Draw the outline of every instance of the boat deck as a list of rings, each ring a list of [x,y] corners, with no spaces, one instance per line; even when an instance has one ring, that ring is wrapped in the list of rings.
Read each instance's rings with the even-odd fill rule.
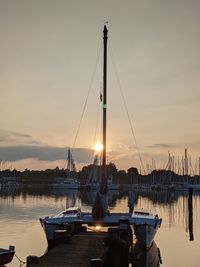
[[[27,267],[61,267],[65,266],[70,267],[86,267],[90,266],[90,260],[94,258],[98,258],[102,256],[106,250],[106,246],[104,245],[103,240],[106,236],[107,232],[94,232],[87,231],[87,232],[78,234],[73,237],[69,243],[65,244],[60,244],[52,249],[39,258],[39,263],[35,264],[28,264]]]

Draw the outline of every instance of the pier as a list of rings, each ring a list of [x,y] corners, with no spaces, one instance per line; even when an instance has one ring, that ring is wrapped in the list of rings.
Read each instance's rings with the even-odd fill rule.
[[[70,267],[81,267],[96,266],[92,264],[92,259],[100,259],[106,253],[107,247],[103,242],[106,236],[107,232],[93,232],[88,231],[83,233],[79,233],[71,238],[71,240],[67,243],[63,243],[59,244],[50,250],[39,258],[39,262],[35,263],[27,263],[27,267],[61,267],[65,266]]]
[[[135,267],[148,266],[154,266],[158,267],[162,262],[160,251],[155,242],[154,241],[149,249],[145,249],[137,242],[133,242],[132,237],[132,231],[128,230],[121,230],[118,228],[108,228],[108,232],[94,232],[88,231],[83,233],[79,233],[72,237],[71,242],[57,244],[56,246],[39,258],[35,256],[29,256],[30,262],[27,260],[27,267],[102,267],[126,267],[131,266]]]

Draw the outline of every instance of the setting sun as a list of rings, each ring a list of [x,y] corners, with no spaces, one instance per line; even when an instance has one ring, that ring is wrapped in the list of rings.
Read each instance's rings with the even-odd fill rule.
[[[96,142],[95,147],[96,152],[101,152],[103,148],[103,145],[101,143],[97,143]]]

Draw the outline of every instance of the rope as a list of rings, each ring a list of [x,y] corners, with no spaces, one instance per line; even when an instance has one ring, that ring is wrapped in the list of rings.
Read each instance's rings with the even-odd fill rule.
[[[96,73],[97,67],[97,63],[98,65],[101,49],[102,45],[102,41],[101,43],[98,54],[96,60],[93,71],[92,76],[90,81],[88,90],[84,104],[80,119],[78,125],[76,133],[74,139],[71,151],[71,155],[73,155],[73,150],[74,150],[77,139],[81,125],[83,118],[86,108],[89,97],[92,87],[93,81]],[[66,164],[66,163],[65,161],[64,168],[65,170]]]
[[[78,135],[81,125],[83,118],[86,108],[88,100],[92,87],[93,82],[97,68],[97,65],[99,61],[99,59],[102,43],[101,44],[97,58],[95,64],[94,68],[90,82],[89,87],[85,101],[84,106],[82,111],[80,120],[78,126],[76,134],[74,140],[72,148],[72,152],[75,146]]]
[[[95,129],[94,140],[94,144],[96,141],[98,128],[99,122],[99,115],[100,109],[100,105],[99,103],[98,107],[96,121]]]
[[[75,145],[77,140],[81,125],[88,101],[89,97],[92,87],[95,75],[97,70],[97,66],[99,61],[100,54],[102,49],[102,41],[99,50],[94,67],[91,79],[89,85],[88,91],[86,97],[83,108],[79,122],[75,136],[71,151],[71,156],[73,153],[73,149],[74,151]],[[96,138],[98,125],[99,118],[98,120],[99,114],[100,106],[98,106],[97,117],[97,119],[95,129],[95,137],[93,138]],[[83,195],[86,190],[86,188],[85,187],[81,194],[81,196]],[[101,88],[102,86],[100,84],[100,93],[101,95]],[[99,97],[100,100],[100,95]]]
[[[111,50],[109,46],[108,48],[110,49],[108,49],[111,59],[112,64],[114,69],[115,74],[117,78],[117,80],[119,87],[120,91],[124,106],[127,116],[131,130],[132,135],[134,140],[137,152],[139,157],[140,163],[144,173],[145,175],[145,170],[143,164],[141,156],[138,145],[137,144],[136,136],[135,135],[132,124],[129,113],[125,98],[122,88],[121,82],[119,78],[118,72],[116,66],[114,62],[113,55]]]
[[[16,254],[17,253],[14,254],[17,259],[18,259],[20,263],[20,267],[24,265],[26,262],[20,259]]]

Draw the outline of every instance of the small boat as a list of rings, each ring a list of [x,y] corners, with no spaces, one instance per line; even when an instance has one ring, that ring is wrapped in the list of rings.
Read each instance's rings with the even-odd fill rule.
[[[93,207],[91,212],[84,212],[79,208],[77,207],[65,210],[56,215],[52,216],[47,216],[44,218],[40,218],[40,221],[46,235],[47,241],[50,246],[54,243],[55,231],[60,230],[67,230],[69,224],[74,227],[78,222],[82,225],[93,226],[99,226],[99,225],[108,227],[113,226],[121,227],[121,221],[125,220],[131,226],[135,229],[135,234],[137,239],[144,247],[149,248],[152,243],[157,230],[161,225],[162,219],[159,218],[158,215],[154,215],[148,212],[141,211],[139,212],[135,211],[135,212],[110,213],[108,209],[108,205],[107,198],[109,188],[108,183],[108,179],[106,169],[106,122],[107,114],[106,116],[107,108],[107,39],[108,39],[107,35],[108,31],[106,26],[104,26],[103,35],[104,45],[104,49],[103,76],[103,98],[102,96],[103,104],[103,149],[102,153],[101,174],[99,189],[96,194],[96,196]]]
[[[193,189],[195,191],[200,191],[200,184],[188,183],[187,183],[183,186],[187,189]]]
[[[86,188],[92,190],[98,190],[100,187],[101,182],[100,179],[98,169],[99,168],[98,164],[99,158],[98,160],[98,155],[95,155],[91,170],[89,174],[88,180],[87,180],[86,184]],[[113,178],[112,174],[110,174],[107,179],[107,186],[108,190],[119,190],[120,188],[120,184],[113,183]]]
[[[118,184],[113,183],[112,178],[112,176],[109,176],[107,180],[107,186],[108,190],[118,190],[120,189],[120,185]],[[92,182],[88,184],[87,183],[87,188],[93,190],[98,190],[100,186],[100,183],[96,182]]]
[[[54,183],[52,186],[54,187],[52,188],[61,189],[79,189],[80,187],[80,183],[77,179],[73,178],[67,178],[63,181],[58,183]]]
[[[107,182],[108,190],[119,190],[120,188],[120,184],[114,183],[113,182],[112,176],[111,174],[108,178]]]
[[[0,248],[0,266],[4,266],[6,264],[10,263],[12,260],[15,253],[15,247],[13,246],[9,246],[9,249],[6,249]]]
[[[22,183],[19,181],[19,177],[9,176],[5,177],[1,177],[1,188],[6,189],[18,189],[22,187]]]
[[[59,177],[57,177],[57,181],[58,179],[61,181],[52,184],[52,187],[56,189],[80,189],[80,183],[76,177],[76,168],[74,160],[71,153],[70,148],[68,150],[67,170],[68,171],[67,175],[67,178]]]

